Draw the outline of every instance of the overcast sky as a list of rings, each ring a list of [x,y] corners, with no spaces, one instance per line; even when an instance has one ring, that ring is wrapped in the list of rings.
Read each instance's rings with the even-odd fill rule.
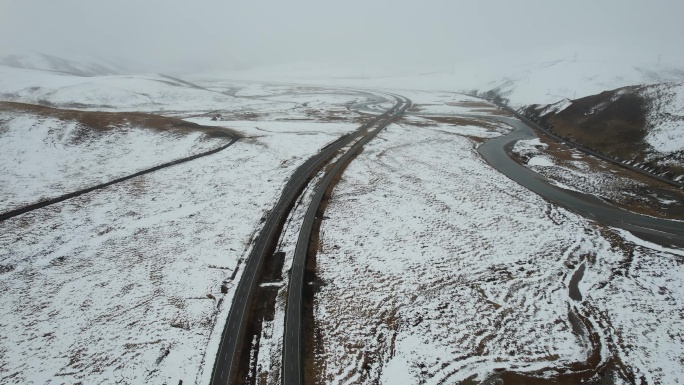
[[[674,63],[684,58],[681,40],[684,35],[684,0],[569,0],[565,1],[543,0],[449,0],[404,1],[400,0],[285,0],[187,0],[0,0],[0,48],[4,51],[20,49],[56,52],[63,50],[86,53],[124,64],[135,69],[154,70],[170,68],[217,69],[225,66],[271,64],[305,61],[366,61],[385,64],[400,61],[412,63],[446,63],[524,48],[528,51],[569,44],[599,46],[645,56],[663,55],[664,59]]]

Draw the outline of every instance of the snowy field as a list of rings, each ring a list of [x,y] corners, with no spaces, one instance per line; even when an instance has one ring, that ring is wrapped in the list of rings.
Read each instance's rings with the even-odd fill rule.
[[[183,130],[171,127],[167,129],[154,129],[139,125],[134,122],[125,122],[100,129],[89,127],[75,119],[46,114],[47,109],[39,112],[9,107],[0,109],[0,213],[29,204],[102,183],[167,162],[217,148],[228,143],[231,139],[229,130],[223,134],[215,128],[213,137],[202,131]]]
[[[302,63],[259,67],[251,69],[222,73],[219,77],[238,79],[317,84],[336,86],[376,87],[386,89],[407,89],[437,91],[466,91],[477,90],[481,92],[497,89],[510,100],[511,105],[518,107],[533,104],[551,104],[562,100],[578,98],[629,85],[684,81],[684,69],[680,63],[657,62],[657,57],[648,58],[612,53],[608,47],[586,45],[580,46],[563,46],[545,50],[525,52],[523,47],[515,56],[494,54],[490,57],[438,66],[423,65],[419,68],[402,68],[402,63],[395,63],[395,67],[370,66],[366,63]]]
[[[680,220],[684,220],[684,203],[681,190],[670,185],[656,181],[587,154],[558,142],[546,138],[538,139],[517,141],[511,149],[514,156],[519,162],[547,178],[558,187],[597,196],[603,200],[627,210],[653,216]]]
[[[612,366],[616,384],[631,378],[648,383],[675,384],[682,376],[682,297],[681,250],[655,250],[641,246],[629,233],[604,228],[543,200],[504,177],[482,161],[476,151],[480,139],[499,134],[483,127],[427,124],[414,118],[388,127],[348,168],[327,209],[317,259],[317,272],[321,287],[315,298],[315,319],[319,336],[316,357],[319,380],[332,384],[456,384],[469,379],[479,381],[498,375],[532,372],[548,376],[583,365],[595,368]],[[580,278],[573,291],[572,276]]]
[[[536,376],[572,375],[582,368],[614,377],[616,383],[640,382],[666,385],[682,380],[684,280],[681,270],[684,252],[642,242],[627,232],[600,226],[543,200],[498,173],[482,160],[475,149],[486,140],[508,132],[506,125],[456,115],[501,115],[501,110],[453,92],[395,91],[414,100],[411,114],[381,132],[347,168],[326,211],[317,258],[314,366],[321,382],[335,384],[451,384],[532,373]],[[253,237],[294,169],[315,152],[393,104],[387,95],[349,89],[225,80],[207,75],[179,79],[162,75],[85,77],[0,66],[0,100],[85,111],[144,112],[234,130],[244,138],[217,154],[146,175],[0,223],[0,382],[9,384],[78,383],[208,383],[231,300]],[[92,132],[78,120],[5,109],[0,111],[1,211],[222,145],[228,139],[193,130],[175,131],[130,124]],[[580,155],[569,150],[563,164],[550,155],[542,142],[521,142],[514,151],[538,172],[562,175],[555,180],[598,195],[612,171],[588,169]],[[259,384],[279,384],[286,281],[268,282],[278,290],[273,320],[264,324],[257,363]],[[358,81],[364,87],[381,86],[468,90],[460,72],[448,71],[386,78],[369,76]],[[286,255],[281,274],[286,278],[300,222],[313,189],[309,188],[289,219],[279,245]],[[542,72],[538,69],[510,83],[510,96],[523,103]],[[353,79],[330,78],[324,71],[282,74],[281,79],[308,82],[327,76],[323,83],[353,85]],[[544,67],[551,72],[579,66],[567,59]],[[577,84],[609,84],[600,76]],[[615,82],[644,78],[644,70]],[[649,78],[678,74],[665,71]]]
[[[78,383],[208,383],[220,336],[240,273],[240,268],[262,219],[277,200],[286,181],[296,167],[322,147],[359,124],[300,112],[289,103],[274,96],[280,92],[297,93],[300,102],[318,106],[330,113],[348,114],[347,106],[367,100],[367,94],[312,91],[307,101],[306,91],[264,87],[258,99],[227,95],[211,112],[205,108],[220,92],[187,86],[189,91],[198,90],[197,101],[166,99],[165,109],[173,116],[180,112],[193,122],[236,129],[246,137],[217,154],[146,175],[42,209],[0,222],[0,300],[3,304],[0,316],[0,382],[9,384]],[[67,122],[16,114],[4,117],[3,143],[16,151],[14,175],[25,175],[37,195],[55,186],[43,180],[42,172],[35,151],[40,150],[42,164],[49,164],[64,190],[90,179],[106,179],[114,161],[123,168],[178,158],[203,147],[214,146],[223,139],[202,141],[197,133],[166,135],[143,127],[103,137],[94,134],[93,140],[73,148],[66,144],[74,126]],[[68,79],[79,85],[69,93],[86,95],[90,85],[96,83],[100,96],[112,91],[106,78]],[[262,105],[270,117],[265,121],[233,120],[234,112],[249,107],[256,111]],[[145,103],[139,105],[122,97],[119,106],[124,111],[147,111],[152,107]],[[186,90],[178,85],[160,85],[164,88]],[[145,78],[130,82],[149,86]],[[32,98],[23,96],[16,99],[29,103]],[[0,82],[15,81],[3,75]],[[88,161],[95,164],[77,168]]]
[[[647,163],[649,167],[672,167],[675,174],[681,174],[684,169],[684,83],[680,82],[628,87],[617,89],[598,101],[593,103],[585,115],[601,114],[605,110],[618,106],[624,96],[635,96],[643,103],[644,113],[643,129],[645,133],[643,140],[643,147],[634,153],[633,162]],[[534,106],[526,111],[541,119],[563,113],[569,107],[576,107],[575,102],[580,106],[587,101],[562,101],[557,103],[549,105]],[[684,175],[682,175],[673,179],[684,179]]]
[[[0,66],[0,100],[39,104],[67,108],[86,109],[102,111],[132,111],[147,112],[196,111],[220,109],[228,105],[236,106],[244,100],[218,92],[209,91],[167,76],[156,74],[129,76],[120,75],[89,77],[82,77],[65,74]],[[244,103],[254,104],[254,101],[245,100]]]

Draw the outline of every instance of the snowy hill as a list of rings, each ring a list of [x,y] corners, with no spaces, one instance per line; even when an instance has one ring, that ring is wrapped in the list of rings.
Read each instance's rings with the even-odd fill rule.
[[[85,77],[47,71],[0,66],[0,100],[75,109],[115,110],[142,111],[216,109],[230,105],[235,105],[235,97],[204,89],[171,77],[157,74],[101,76]]]
[[[82,55],[63,54],[55,55],[30,51],[23,52],[18,52],[0,53],[0,64],[11,67],[27,69],[33,69],[66,73],[79,76],[92,76],[113,75],[122,72],[111,64],[94,58]]]
[[[402,69],[401,63],[396,63],[395,67],[369,66],[364,63],[300,63],[284,65],[258,67],[247,70],[222,73],[220,77],[236,79],[318,84],[344,86],[465,92],[475,90],[483,92],[495,89],[510,100],[510,104],[515,107],[533,104],[550,104],[566,99],[574,99],[621,87],[633,85],[684,81],[684,66],[664,62],[660,63],[657,58],[647,58],[605,53],[603,48],[595,49],[584,47],[568,46],[539,52],[498,55],[446,65],[414,67],[408,65]]]
[[[525,114],[562,136],[615,158],[624,160],[659,174],[664,174],[678,181],[684,173],[684,83],[665,83],[653,85],[626,87],[570,101],[563,101],[549,105],[532,105],[524,110]]]

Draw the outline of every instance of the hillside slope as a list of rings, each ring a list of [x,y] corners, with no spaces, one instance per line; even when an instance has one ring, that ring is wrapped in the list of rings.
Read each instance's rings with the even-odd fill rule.
[[[66,73],[78,76],[98,76],[119,74],[121,71],[113,65],[92,57],[88,57],[83,55],[66,55],[63,53],[56,55],[31,51],[24,51],[22,52],[0,53],[0,64],[7,66],[16,68],[31,69]]]
[[[509,100],[509,104],[517,108],[535,103],[540,104],[549,104],[568,99],[574,99],[625,86],[684,81],[684,68],[675,60],[659,63],[656,59],[641,55],[613,53],[603,47],[574,46],[563,46],[537,51],[521,51],[514,53],[494,53],[490,56],[449,63],[399,63],[370,65],[366,63],[352,62],[317,63],[305,62],[257,67],[243,70],[226,72],[219,77],[235,79],[318,84],[342,86],[374,87],[392,89],[467,92],[476,90],[479,94],[494,90]]]
[[[684,180],[684,83],[665,83],[653,85],[629,86],[570,101],[563,101],[548,105],[532,105],[522,110],[524,114],[560,136],[586,147],[596,150],[613,158],[674,180],[679,181]]]

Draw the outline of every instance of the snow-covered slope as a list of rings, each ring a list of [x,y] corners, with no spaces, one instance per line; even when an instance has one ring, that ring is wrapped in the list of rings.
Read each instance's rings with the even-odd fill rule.
[[[51,72],[0,66],[0,100],[80,109],[128,111],[166,111],[170,110],[181,111],[214,110],[229,106],[236,106],[241,102],[229,95],[200,88],[168,76],[156,74],[128,76],[111,76],[83,77]]]
[[[108,113],[93,113],[0,102],[0,212],[5,212],[30,204],[109,181],[154,166],[216,148],[229,142],[232,138],[218,128],[205,128],[175,119],[140,114]]]
[[[626,87],[570,101],[563,101],[549,105],[532,105],[524,110],[525,114],[562,136],[615,158],[637,164],[641,167],[658,174],[664,174],[676,180],[681,179],[680,175],[684,174],[684,82]]]
[[[55,383],[208,383],[225,321],[251,240],[294,169],[318,150],[360,125],[350,121],[349,106],[369,101],[369,94],[303,87],[249,87],[228,82],[205,84],[210,90],[160,76],[83,78],[30,71],[37,78],[28,76],[22,81],[0,76],[5,85],[14,81],[25,90],[32,82],[54,101],[56,94],[71,95],[78,101],[91,97],[101,104],[103,95],[120,89],[122,109],[151,109],[155,105],[139,103],[139,92],[154,92],[166,114],[184,116],[197,123],[238,129],[248,137],[213,155],[154,172],[35,211],[0,222],[0,367],[0,384]],[[205,141],[191,133],[178,137],[173,130],[158,132],[142,127],[110,127],[107,120],[99,123],[100,133],[79,125],[76,117],[101,115],[132,117],[144,114],[56,110],[55,114],[69,114],[73,120],[28,113],[54,109],[41,106],[26,106],[29,112],[13,111],[0,115],[0,171],[7,179],[0,181],[0,202],[6,203],[2,192],[12,190],[21,198],[67,190],[84,182],[105,178],[216,145],[223,139]],[[243,88],[248,97],[230,97],[223,92],[239,95]],[[28,70],[10,69],[15,73]]]
[[[607,53],[603,47],[599,48],[568,46],[537,52],[521,52],[514,54],[499,55],[455,63],[449,65],[429,66],[420,69],[412,68],[369,66],[363,63],[326,64],[316,63],[302,63],[254,68],[247,70],[224,73],[224,77],[236,79],[282,81],[302,83],[427,90],[469,91],[476,90],[480,92],[497,89],[516,107],[532,104],[549,104],[565,99],[573,99],[629,85],[684,81],[684,66],[677,64],[659,63],[657,58],[645,58]]]
[[[89,56],[70,54],[66,55],[63,53],[56,55],[31,51],[15,52],[7,53],[0,53],[0,64],[16,68],[33,69],[58,72],[67,73],[79,76],[91,76],[112,75],[121,72],[113,65]]]

